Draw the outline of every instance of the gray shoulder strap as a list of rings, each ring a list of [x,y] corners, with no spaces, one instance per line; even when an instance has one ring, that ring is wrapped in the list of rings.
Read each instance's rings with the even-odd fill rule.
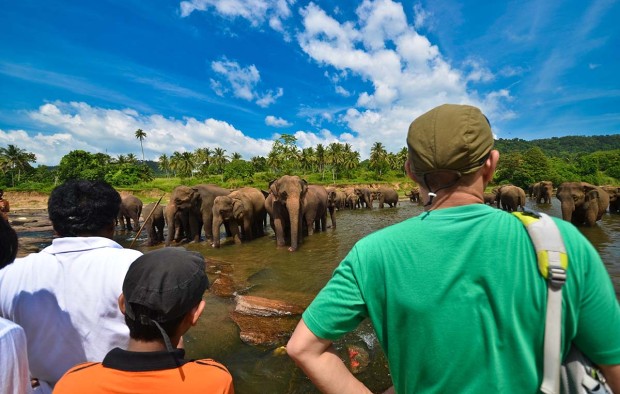
[[[540,389],[545,394],[555,394],[560,392],[561,344],[562,332],[561,328],[562,316],[562,287],[566,280],[566,271],[568,267],[568,260],[565,246],[559,230],[553,219],[544,213],[528,212],[513,212],[514,215],[520,219],[526,228],[536,251],[539,271],[547,280],[548,287],[544,344],[544,362],[543,379]]]

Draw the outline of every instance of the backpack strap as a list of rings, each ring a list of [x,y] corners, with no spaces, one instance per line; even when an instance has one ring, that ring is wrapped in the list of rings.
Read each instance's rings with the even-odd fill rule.
[[[568,258],[563,240],[558,227],[550,216],[545,214],[531,211],[525,212],[512,212],[524,225],[533,243],[536,253],[539,271],[547,281],[547,301],[544,346],[544,360],[543,379],[540,390],[548,394],[559,393],[560,389],[561,348],[562,287],[566,280],[566,272],[568,268]]]

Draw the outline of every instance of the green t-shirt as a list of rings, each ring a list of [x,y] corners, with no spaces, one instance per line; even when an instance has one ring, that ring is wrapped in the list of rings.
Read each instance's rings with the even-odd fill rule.
[[[355,328],[367,316],[372,322],[379,341],[388,358],[394,384],[398,393],[442,392],[477,393],[487,392],[536,393],[542,380],[543,348],[547,284],[538,271],[535,253],[529,236],[519,219],[503,211],[479,204],[427,212],[371,234],[357,243],[334,272],[333,276],[304,313],[303,318],[310,330],[320,338],[335,340]],[[563,352],[567,351],[572,339],[595,363],[620,364],[620,310],[610,278],[597,252],[573,225],[556,218],[566,245],[569,258],[568,278],[563,293]]]

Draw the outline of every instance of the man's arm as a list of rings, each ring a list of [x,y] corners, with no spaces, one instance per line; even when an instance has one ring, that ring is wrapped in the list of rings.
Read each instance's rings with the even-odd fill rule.
[[[301,319],[287,345],[287,353],[306,374],[322,393],[328,393],[342,394],[351,393],[371,393],[371,391],[362,383],[354,377],[344,364],[333,348],[331,341],[319,338],[308,328],[302,319]]]
[[[599,366],[603,373],[606,379],[608,384],[614,393],[620,393],[620,365],[601,365]]]

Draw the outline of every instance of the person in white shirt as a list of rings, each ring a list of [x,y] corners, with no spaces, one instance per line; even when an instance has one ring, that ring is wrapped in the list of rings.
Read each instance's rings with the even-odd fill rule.
[[[112,240],[121,200],[120,195],[108,184],[101,181],[71,180],[53,189],[48,202],[48,211],[56,237],[51,244],[40,252],[16,259],[14,263],[0,271],[0,316],[19,324],[26,333],[30,375],[39,381],[42,386],[52,388],[58,379],[75,364],[91,361],[101,361],[108,351],[116,347],[125,348],[130,337],[122,315],[117,307],[117,300],[122,291],[123,279],[131,263],[143,253],[125,248]]]
[[[26,336],[22,328],[18,325],[6,319],[0,318],[0,393],[27,393],[31,392],[27,354]],[[18,245],[18,241],[16,232],[4,218],[0,217],[0,269],[13,262],[16,256]]]

